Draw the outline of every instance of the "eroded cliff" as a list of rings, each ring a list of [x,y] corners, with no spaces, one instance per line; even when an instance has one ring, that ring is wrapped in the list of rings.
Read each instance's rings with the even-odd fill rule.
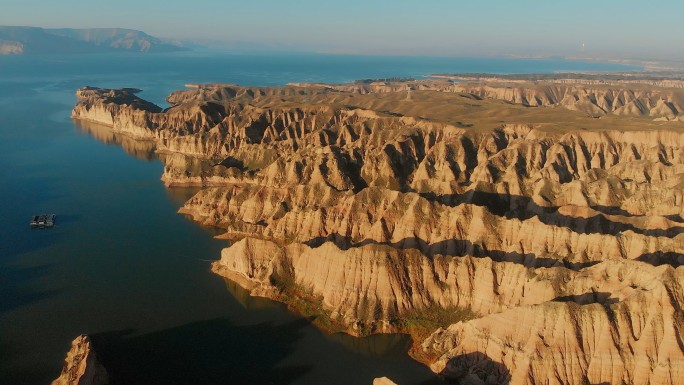
[[[253,294],[281,300],[318,319],[322,325],[356,334],[407,331],[417,340],[412,354],[448,378],[479,383],[544,384],[624,383],[629,384],[671,384],[684,368],[682,322],[684,243],[684,128],[679,121],[681,90],[658,87],[613,88],[593,85],[540,84],[509,89],[497,84],[456,84],[436,81],[393,84],[292,86],[273,88],[207,85],[171,94],[165,111],[136,97],[133,90],[82,89],[72,117],[106,124],[115,133],[152,142],[165,164],[163,179],[168,185],[205,185],[180,211],[202,223],[223,228],[223,238],[232,240],[212,269],[249,289]]]

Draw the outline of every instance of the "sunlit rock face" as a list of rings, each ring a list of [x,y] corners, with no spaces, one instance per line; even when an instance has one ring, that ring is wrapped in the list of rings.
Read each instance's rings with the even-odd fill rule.
[[[166,111],[135,96],[136,90],[80,89],[72,117],[106,125],[113,133],[150,142],[165,164],[162,180],[168,185],[205,186],[179,210],[201,223],[225,229],[223,238],[232,240],[212,269],[250,290],[252,294],[286,301],[302,312],[314,312],[327,327],[355,334],[407,331],[417,340],[411,354],[451,380],[477,384],[675,384],[684,370],[682,331],[684,234],[684,128],[679,120],[682,90],[651,85],[616,84],[608,86],[559,83],[518,84],[508,89],[497,83],[473,84],[426,81],[407,84],[329,85],[294,85],[274,88],[204,85],[170,94]]]
[[[110,383],[108,374],[106,370],[98,360],[97,354],[93,348],[90,337],[86,335],[82,335],[73,340],[71,347],[66,356],[63,368],[59,377],[51,383],[54,385],[107,385]]]

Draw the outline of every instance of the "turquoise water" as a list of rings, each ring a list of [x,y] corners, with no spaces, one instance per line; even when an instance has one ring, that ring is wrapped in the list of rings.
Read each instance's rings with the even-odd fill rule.
[[[195,190],[179,188],[166,189],[159,180],[163,166],[151,153],[97,140],[69,119],[75,90],[84,85],[143,88],[142,96],[161,104],[168,93],[191,82],[229,82],[247,85],[277,85],[296,81],[339,82],[362,78],[419,76],[435,72],[489,72],[512,73],[626,69],[615,65],[547,60],[373,57],[321,55],[248,55],[192,53],[146,55],[120,54],[29,57],[0,57],[0,297],[0,384],[45,384],[58,375],[70,341],[80,333],[95,334],[100,342],[103,359],[110,362],[120,384],[370,384],[375,376],[388,376],[401,384],[426,384],[436,380],[429,370],[406,356],[409,342],[404,336],[375,336],[363,339],[322,333],[278,303],[247,296],[244,291],[209,271],[209,261],[217,258],[225,243],[212,239],[212,230],[198,226],[175,212]],[[50,230],[29,230],[29,217],[40,212],[58,212],[57,226]]]

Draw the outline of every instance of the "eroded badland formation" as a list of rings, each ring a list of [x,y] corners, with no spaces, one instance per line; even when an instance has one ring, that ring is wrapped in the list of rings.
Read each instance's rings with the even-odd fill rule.
[[[127,135],[129,151],[147,153],[151,145],[166,163],[162,180],[168,185],[205,185],[181,210],[199,222],[225,229],[223,238],[232,240],[212,269],[249,289],[252,294],[285,301],[323,326],[356,334],[403,331],[414,335],[412,355],[448,379],[473,384],[676,384],[684,377],[684,267],[684,136],[684,92],[681,82],[654,85],[645,83],[515,82],[496,81],[463,83],[436,80],[410,83],[410,100],[406,84],[297,85],[275,88],[205,85],[171,94],[167,111],[137,97],[134,90],[81,89],[72,116],[86,126],[106,125],[112,133]],[[131,145],[130,137],[149,147]]]

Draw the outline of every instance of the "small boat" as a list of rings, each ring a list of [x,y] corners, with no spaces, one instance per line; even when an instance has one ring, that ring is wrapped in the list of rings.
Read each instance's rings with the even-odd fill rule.
[[[33,216],[30,222],[31,228],[41,228],[39,229],[49,228],[53,227],[55,222],[56,214],[42,214]]]

